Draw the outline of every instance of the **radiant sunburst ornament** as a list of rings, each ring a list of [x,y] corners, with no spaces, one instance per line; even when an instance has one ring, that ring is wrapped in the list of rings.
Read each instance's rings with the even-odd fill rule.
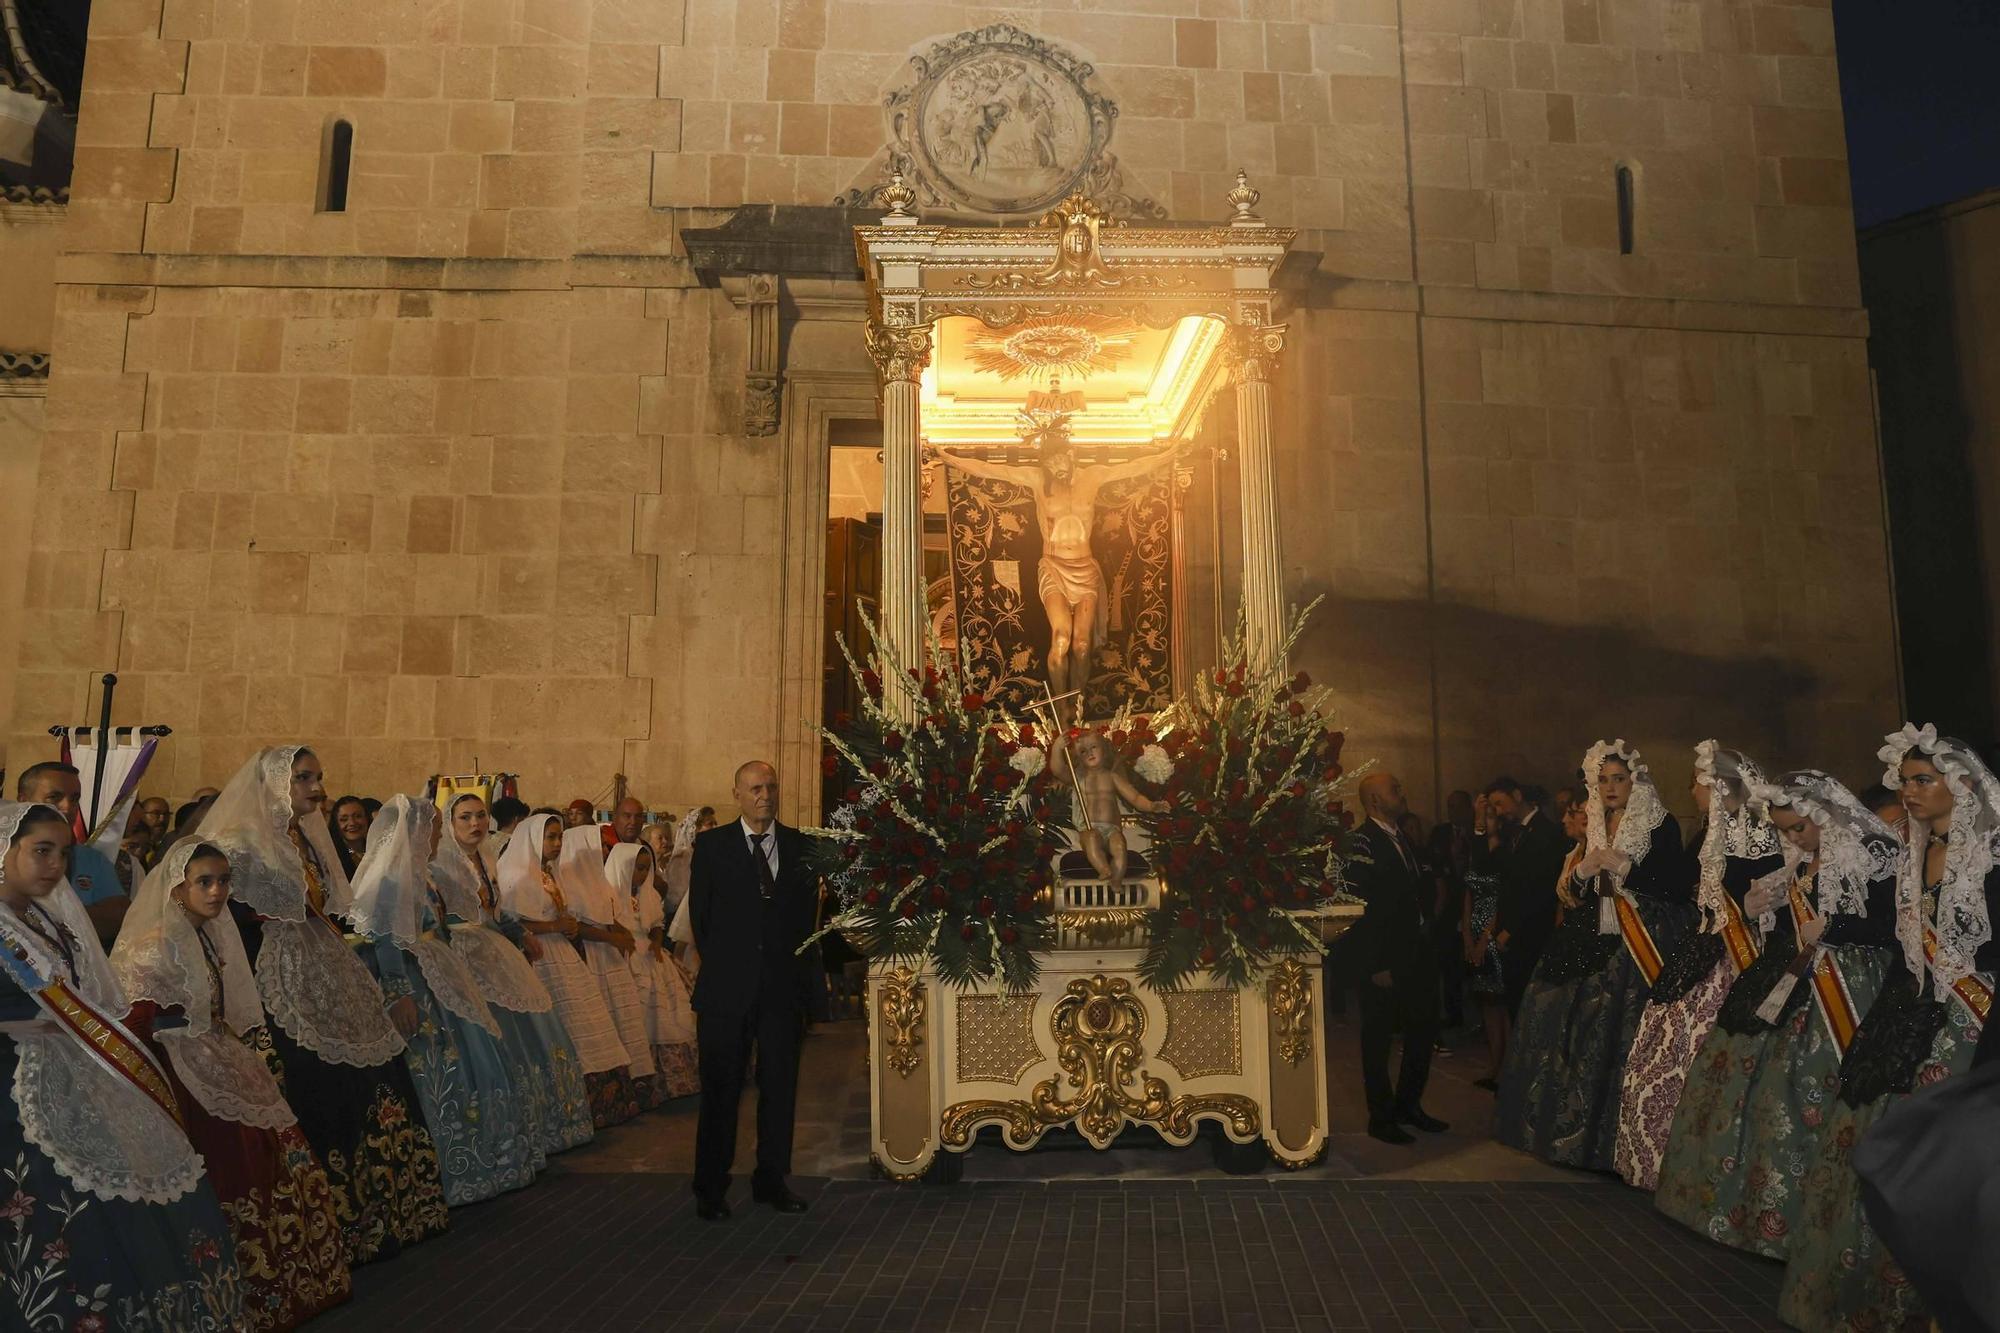
[[[1113,370],[1130,357],[1138,328],[1128,320],[1089,315],[1038,318],[1001,330],[981,330],[972,336],[965,355],[976,370],[1010,381],[1024,376],[1036,380],[1050,380],[1063,376],[1086,379],[1092,372]]]

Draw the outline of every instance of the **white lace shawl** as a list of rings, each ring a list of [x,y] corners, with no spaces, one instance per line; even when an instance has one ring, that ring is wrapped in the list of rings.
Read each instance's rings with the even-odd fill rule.
[[[155,1029],[157,1039],[189,1093],[213,1116],[256,1127],[274,1129],[294,1124],[296,1118],[268,1066],[241,1038],[265,1021],[258,990],[235,920],[227,911],[199,925],[171,894],[186,878],[188,863],[203,840],[191,836],[174,845],[144,881],[123,923],[110,962],[128,998],[182,1011],[185,1025]],[[219,1006],[202,941],[218,962],[222,991]]]
[[[202,1179],[203,1162],[174,1120],[123,1076],[110,1070],[76,1035],[66,1030],[16,1038],[17,1060],[11,1090],[26,1140],[46,1155],[63,1178],[100,1199],[165,1205],[187,1195]],[[60,978],[113,1022],[121,1020],[129,1008],[81,901],[66,879],[22,914],[0,906],[0,943],[44,986]],[[0,801],[0,884],[8,849],[33,805]],[[26,922],[32,918],[42,931],[55,927],[73,937],[73,965],[67,965]]]
[[[289,832],[294,818],[290,792],[291,771],[298,755],[310,747],[288,746],[261,749],[230,779],[198,827],[200,837],[226,851],[233,865],[231,895],[261,916],[278,920],[303,920],[308,914],[305,870]],[[298,820],[299,831],[316,855],[326,914],[344,917],[351,906],[351,890],[324,818],[317,811]]]
[[[1740,752],[1720,747],[1711,738],[1696,746],[1696,780],[1712,790],[1706,830],[1698,856],[1699,868],[1698,903],[1712,930],[1720,932],[1727,919],[1725,879],[1727,858],[1756,859],[1777,853],[1779,840],[1776,830],[1756,808],[1751,796],[1763,775],[1755,763]],[[1739,799],[1738,809],[1730,810],[1727,801],[1733,796]]]
[[[543,814],[527,816],[517,825],[499,859],[499,890],[502,906],[520,919],[542,922],[554,920],[565,905],[574,914],[574,904],[559,904],[548,890],[541,854],[545,825],[556,816]]]
[[[1865,918],[1869,885],[1874,881],[1896,872],[1900,859],[1900,846],[1892,830],[1835,778],[1820,770],[1804,769],[1783,774],[1774,782],[1757,781],[1752,790],[1752,799],[1761,809],[1783,806],[1812,821],[1819,830],[1819,849],[1815,857],[1815,908],[1821,915],[1843,915]]]
[[[556,868],[556,876],[570,912],[580,920],[599,927],[607,927],[618,924],[614,890],[606,876],[601,834],[596,824],[583,824],[565,831]]]
[[[487,912],[480,898],[470,856],[484,854],[483,848],[468,852],[448,837],[442,840],[430,867],[433,882],[451,914],[463,922],[450,928],[452,948],[460,954],[489,1006],[519,1013],[543,1013],[553,1010],[553,999],[517,946],[496,929],[497,914]],[[489,866],[488,873],[498,899],[497,873]]]
[[[665,871],[666,888],[665,909],[669,916],[677,912],[689,891],[692,854],[702,811],[698,807],[689,810],[676,827],[674,849],[668,856]]]
[[[628,964],[635,973],[642,973],[652,967],[645,922],[644,898],[659,901],[650,880],[637,891],[631,889],[630,884],[640,851],[650,853],[651,849],[642,843],[620,843],[611,850],[604,864],[604,874],[611,888],[617,923],[631,933],[638,947],[627,957]]]
[[[356,931],[381,949],[397,949],[414,958],[431,993],[445,1009],[499,1036],[498,1025],[464,959],[434,930],[441,925],[430,906],[430,868],[438,826],[438,810],[429,801],[400,794],[387,801],[371,823],[365,855],[355,874],[352,917]]]
[[[1897,892],[1897,933],[1908,968],[1921,981],[1929,974],[1941,1000],[1950,987],[1975,970],[1975,953],[1993,937],[1986,904],[1985,881],[1996,862],[1995,836],[2000,832],[2000,783],[1968,744],[1952,738],[1938,736],[1934,726],[1909,724],[1886,737],[1878,756],[1885,764],[1884,783],[1894,789],[1901,787],[1900,763],[1914,752],[1931,762],[1946,782],[1956,801],[1947,838],[1944,877],[1937,890],[1933,926],[1938,939],[1936,959],[1927,966],[1923,949],[1925,842],[1914,826],[1899,870]]]
[[[265,921],[256,971],[259,990],[270,1019],[301,1044],[329,1063],[369,1069],[402,1054],[405,1043],[386,1014],[384,995],[368,969],[335,931],[318,919]]]
[[[1668,814],[1648,771],[1637,750],[1627,747],[1622,739],[1599,741],[1585,753],[1580,769],[1589,785],[1586,846],[1590,852],[1609,848],[1626,854],[1635,869],[1650,851],[1652,835]],[[1632,775],[1633,786],[1615,837],[1608,835],[1608,818],[1597,781],[1604,762],[1616,758],[1625,764]],[[1613,877],[1621,888],[1630,871]]]

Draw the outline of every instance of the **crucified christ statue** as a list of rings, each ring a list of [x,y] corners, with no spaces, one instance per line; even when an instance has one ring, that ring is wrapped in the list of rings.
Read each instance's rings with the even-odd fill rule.
[[[1174,445],[1118,464],[1077,467],[1071,446],[1051,442],[1044,447],[1040,467],[994,464],[942,448],[938,452],[947,463],[973,476],[1025,486],[1032,493],[1043,542],[1036,586],[1052,630],[1046,661],[1049,683],[1056,693],[1084,687],[1090,675],[1090,653],[1105,640],[1108,618],[1104,575],[1089,545],[1096,500],[1103,485],[1153,472],[1177,451]]]

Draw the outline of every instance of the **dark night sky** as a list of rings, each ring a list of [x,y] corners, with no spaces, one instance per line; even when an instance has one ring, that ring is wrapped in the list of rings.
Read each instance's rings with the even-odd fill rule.
[[[1857,226],[1864,227],[2000,185],[2000,0],[1832,0]]]

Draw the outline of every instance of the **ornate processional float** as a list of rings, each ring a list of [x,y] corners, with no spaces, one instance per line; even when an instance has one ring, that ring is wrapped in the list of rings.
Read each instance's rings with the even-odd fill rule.
[[[1026,227],[932,225],[916,216],[900,173],[880,193],[886,216],[854,231],[869,298],[868,346],[881,377],[883,435],[881,623],[866,661],[849,656],[863,712],[828,729],[827,777],[846,788],[820,833],[841,934],[867,957],[872,1160],[894,1179],[952,1174],[976,1139],[1027,1150],[1059,1127],[1102,1149],[1137,1125],[1180,1147],[1213,1124],[1219,1161],[1240,1170],[1269,1156],[1292,1168],[1318,1160],[1328,1131],[1321,951],[1361,910],[1340,892],[1347,781],[1329,693],[1286,667],[1303,620],[1284,613],[1272,456],[1270,382],[1285,342],[1274,281],[1294,236],[1256,217],[1257,194],[1239,174],[1226,226],[1127,226],[1077,194]],[[1242,542],[1238,625],[1205,647],[1188,641],[1178,488],[1197,449],[1219,450],[1206,412],[1229,385]],[[953,642],[940,644],[923,580],[924,492],[940,465],[948,484]]]

